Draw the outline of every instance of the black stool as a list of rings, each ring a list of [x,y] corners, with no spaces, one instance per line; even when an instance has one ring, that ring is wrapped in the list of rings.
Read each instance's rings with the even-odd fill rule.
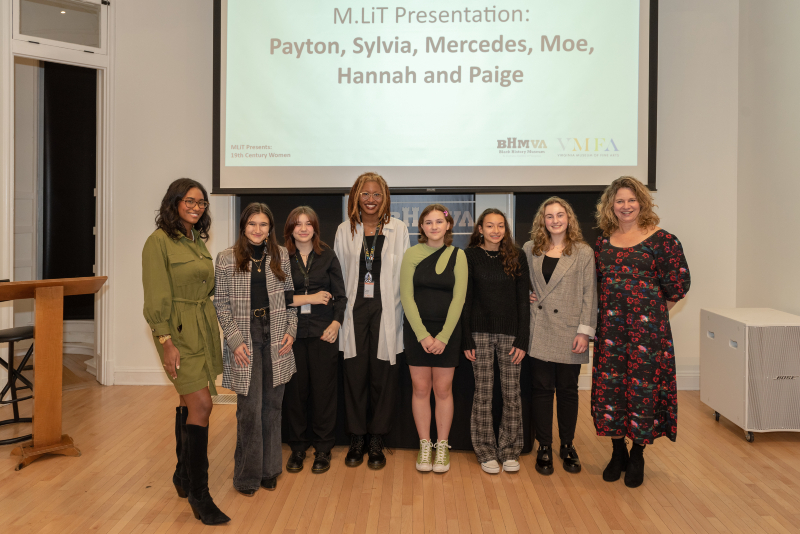
[[[15,342],[33,338],[34,330],[31,326],[0,330],[0,343],[8,343],[8,362],[0,358],[0,365],[6,368],[8,376],[7,383],[0,392],[0,399],[4,398],[7,393],[11,392],[11,400],[0,400],[0,406],[12,403],[14,416],[13,418],[0,421],[0,426],[18,423],[32,422],[32,418],[20,418],[17,403],[33,398],[33,383],[23,376],[20,372],[34,368],[28,362],[33,353],[33,346],[32,344],[18,366],[14,366],[14,346]],[[0,445],[16,443],[32,439],[32,434],[1,440]],[[21,398],[17,398],[17,390],[31,390],[31,395]],[[22,382],[23,386],[17,387],[17,381]]]

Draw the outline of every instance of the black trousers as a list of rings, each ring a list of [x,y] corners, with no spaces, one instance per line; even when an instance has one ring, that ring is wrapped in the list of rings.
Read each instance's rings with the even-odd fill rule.
[[[337,409],[338,343],[330,343],[314,337],[296,339],[293,348],[297,370],[286,386],[284,399],[288,433],[285,438],[293,451],[306,451],[312,443],[317,452],[329,453],[334,445]],[[309,396],[311,401],[312,421],[308,420],[308,406]],[[309,425],[313,434],[313,440],[308,440],[306,432]]]
[[[553,405],[554,392],[557,398],[557,416],[560,440],[562,444],[573,442],[577,420],[579,400],[578,393],[578,381],[581,364],[566,364],[542,361],[533,356],[531,370],[532,374],[534,427],[536,440],[542,445],[552,445],[552,433]]]
[[[380,295],[376,293],[375,298],[368,299],[357,297],[353,310],[353,324],[356,343],[356,356],[344,360],[343,369],[346,418],[346,429],[348,433],[356,435],[385,435],[391,430],[395,406],[397,402],[399,376],[398,366],[377,358],[382,308]],[[368,410],[371,406],[371,416],[368,420]]]

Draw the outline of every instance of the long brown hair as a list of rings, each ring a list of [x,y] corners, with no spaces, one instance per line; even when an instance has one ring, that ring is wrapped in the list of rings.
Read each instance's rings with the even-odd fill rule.
[[[551,236],[546,227],[545,220],[545,211],[548,206],[555,204],[560,205],[565,211],[568,217],[568,224],[564,242],[563,254],[568,256],[572,254],[572,248],[575,243],[585,243],[577,218],[570,204],[566,201],[556,196],[549,198],[540,205],[534,218],[530,235],[533,242],[532,254],[538,256],[547,252],[551,245]]]
[[[418,241],[421,243],[427,243],[428,239],[423,229],[423,224],[427,215],[434,211],[438,211],[442,212],[447,223],[449,223],[449,229],[445,232],[443,245],[446,247],[451,245],[453,241],[453,235],[454,220],[452,216],[445,206],[437,203],[427,206],[420,215],[418,221],[419,234]]]
[[[204,200],[208,203],[208,193],[201,183],[189,178],[179,178],[172,182],[163,198],[155,219],[156,226],[175,241],[185,234],[185,228],[178,211],[178,205],[192,188],[197,188],[202,192]],[[210,206],[207,206],[198,220],[194,225],[194,229],[198,231],[201,239],[207,241],[209,237],[208,233],[211,223]]]
[[[608,237],[619,228],[619,222],[613,208],[616,194],[622,188],[630,189],[635,195],[640,207],[637,223],[642,230],[656,227],[661,220],[654,211],[655,204],[648,188],[633,176],[623,176],[613,181],[604,191],[598,204],[596,212],[597,227],[602,231],[604,236]]]
[[[505,274],[512,277],[520,276],[521,272],[521,268],[519,264],[519,256],[520,252],[516,246],[513,240],[507,218],[501,210],[493,208],[488,208],[481,213],[476,222],[468,244],[469,248],[479,247],[483,241],[483,237],[478,228],[482,227],[485,216],[492,214],[503,216],[505,230],[505,234],[500,244],[499,251]]]
[[[306,215],[308,218],[314,233],[311,241],[314,252],[319,255],[322,254],[322,246],[329,248],[328,245],[321,241],[319,237],[320,231],[318,216],[312,208],[308,206],[300,206],[292,210],[287,218],[284,229],[284,238],[285,246],[290,256],[295,254],[296,248],[293,232],[297,224],[300,215]]]
[[[388,223],[391,216],[390,207],[390,192],[385,180],[379,174],[372,172],[366,172],[359,176],[351,188],[348,199],[347,210],[351,228],[351,238],[353,238],[355,233],[356,225],[361,223],[360,206],[359,201],[361,193],[365,183],[373,181],[379,184],[383,198],[383,202],[380,209],[379,218],[382,224]]]
[[[250,264],[251,260],[251,245],[245,234],[245,230],[250,219],[257,214],[262,214],[266,215],[269,221],[269,232],[266,240],[267,248],[267,253],[270,257],[270,268],[276,278],[281,281],[285,281],[286,276],[281,267],[280,248],[276,238],[276,233],[273,214],[266,204],[254,202],[248,205],[241,213],[239,224],[239,236],[233,248],[235,257],[236,270],[240,272],[250,272],[251,268]]]

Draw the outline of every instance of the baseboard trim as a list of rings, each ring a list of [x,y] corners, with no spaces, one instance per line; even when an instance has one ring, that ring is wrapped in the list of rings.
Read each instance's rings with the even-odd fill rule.
[[[140,385],[144,386],[155,385],[172,385],[165,374],[163,368],[116,368],[114,374],[114,385]]]

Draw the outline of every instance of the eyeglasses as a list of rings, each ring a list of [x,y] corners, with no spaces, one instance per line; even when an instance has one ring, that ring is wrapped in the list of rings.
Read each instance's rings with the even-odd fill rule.
[[[209,202],[203,200],[197,201],[193,199],[189,198],[190,199],[182,199],[187,208],[192,208],[196,205],[201,209],[205,210],[209,206]]]
[[[381,201],[382,197],[382,193],[376,193],[362,192],[361,195],[361,199],[365,201],[369,201],[370,197],[377,201]]]

